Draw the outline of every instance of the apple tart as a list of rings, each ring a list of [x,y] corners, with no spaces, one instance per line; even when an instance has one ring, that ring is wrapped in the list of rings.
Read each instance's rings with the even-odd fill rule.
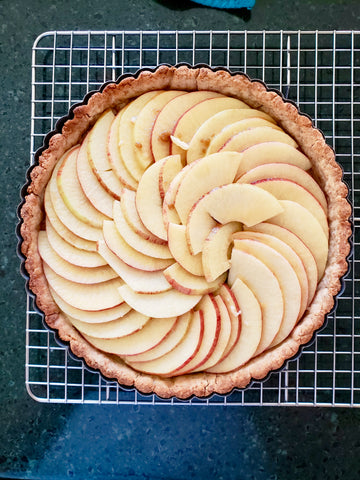
[[[229,393],[233,388],[245,388],[252,379],[261,379],[293,357],[323,324],[341,287],[341,279],[348,267],[351,210],[340,166],[336,163],[333,152],[307,116],[300,114],[297,107],[261,82],[221,69],[161,66],[153,71],[141,70],[137,76],[125,76],[116,83],[109,83],[74,108],[44,146],[31,173],[21,211],[21,247],[31,289],[48,325],[91,367],[124,385],[164,397],[187,398]]]

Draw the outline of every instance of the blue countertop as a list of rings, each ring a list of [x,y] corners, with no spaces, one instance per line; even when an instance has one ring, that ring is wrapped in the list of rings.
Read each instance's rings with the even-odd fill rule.
[[[274,1],[258,0],[252,11],[225,11],[207,8],[188,1],[152,0],[112,0],[102,3],[91,0],[49,2],[45,0],[1,0],[0,5],[0,54],[2,70],[0,79],[3,95],[0,122],[1,233],[0,290],[1,333],[0,338],[0,478],[59,479],[195,479],[288,480],[321,478],[354,480],[360,478],[360,411],[356,409],[295,407],[262,407],[87,405],[52,405],[35,402],[26,392],[24,377],[25,347],[25,297],[24,281],[19,272],[19,260],[16,255],[16,210],[29,161],[31,100],[31,48],[36,36],[48,30],[194,29],[255,30],[299,29],[357,29],[360,24],[360,3],[356,0],[316,0]]]

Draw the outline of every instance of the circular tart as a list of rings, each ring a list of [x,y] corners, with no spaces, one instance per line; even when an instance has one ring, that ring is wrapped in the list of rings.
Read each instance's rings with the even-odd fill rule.
[[[298,108],[261,82],[225,70],[184,66],[160,66],[155,71],[144,70],[103,86],[101,90],[90,95],[61,122],[61,130],[52,133],[31,172],[21,213],[21,248],[29,278],[29,286],[46,321],[86,364],[124,385],[164,397],[202,397],[246,387],[252,379],[261,379],[293,357],[323,324],[326,314],[331,310],[348,265],[351,208],[346,199],[347,190],[333,152],[307,116],[299,113]]]

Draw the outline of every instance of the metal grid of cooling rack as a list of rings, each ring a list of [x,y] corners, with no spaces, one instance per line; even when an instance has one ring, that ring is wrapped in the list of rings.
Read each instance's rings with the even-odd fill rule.
[[[248,390],[235,392],[225,397],[215,395],[205,400],[193,399],[189,401],[163,400],[153,395],[143,396],[134,391],[121,389],[115,382],[107,381],[96,372],[90,371],[64,347],[58,344],[53,334],[44,327],[41,316],[35,310],[32,299],[28,297],[26,315],[26,384],[29,394],[38,401],[54,403],[250,405],[360,406],[360,244],[359,240],[360,174],[360,32],[346,31],[328,32],[310,31],[107,31],[93,32],[45,32],[33,44],[32,65],[31,163],[35,152],[42,144],[44,135],[53,128],[58,118],[66,114],[71,105],[81,100],[88,91],[96,89],[105,81],[114,80],[123,73],[133,73],[142,67],[153,67],[161,63],[206,63],[212,66],[224,66],[233,71],[243,71],[253,78],[260,78],[299,104],[302,111],[310,115],[337,152],[337,158],[344,170],[344,178],[350,188],[350,198],[353,204],[354,246],[349,273],[344,282],[344,291],[339,299],[336,311],[329,316],[327,326],[318,333],[314,342],[304,349],[300,357],[289,362],[282,372],[274,373],[263,383],[254,382]]]

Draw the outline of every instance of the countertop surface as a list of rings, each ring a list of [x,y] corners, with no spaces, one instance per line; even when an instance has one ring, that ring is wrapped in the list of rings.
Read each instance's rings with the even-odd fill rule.
[[[49,2],[45,0],[1,0],[0,5],[0,43],[2,102],[0,118],[1,238],[0,277],[0,301],[1,323],[0,348],[0,478],[62,479],[207,479],[316,479],[320,478],[353,480],[360,478],[360,413],[358,409],[296,407],[215,407],[104,405],[55,405],[36,403],[26,392],[24,378],[25,344],[25,283],[19,272],[20,263],[16,253],[16,210],[29,161],[31,97],[31,47],[36,37],[46,30],[132,30],[175,29],[271,30],[358,29],[360,24],[360,3],[356,0],[316,0],[274,1],[258,0],[252,12],[215,10],[186,1],[156,0],[109,0],[105,2],[86,0]]]

